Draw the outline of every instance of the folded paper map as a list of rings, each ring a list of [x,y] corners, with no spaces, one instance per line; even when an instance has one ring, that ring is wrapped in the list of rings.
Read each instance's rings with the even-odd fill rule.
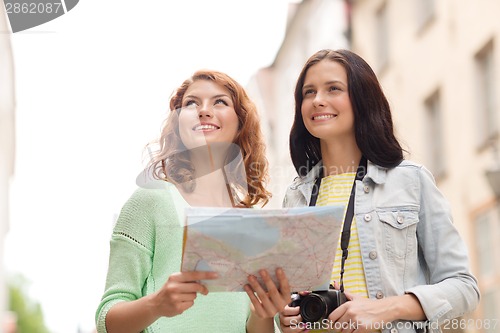
[[[210,291],[242,291],[249,275],[255,275],[264,287],[258,273],[260,269],[266,269],[278,286],[275,274],[276,267],[283,268],[293,291],[328,289],[336,250],[341,231],[342,220],[345,206],[335,205],[334,206],[275,209],[215,208],[198,207],[186,209],[184,232],[184,240],[182,264],[182,271],[214,271],[219,273],[219,279],[202,281]]]

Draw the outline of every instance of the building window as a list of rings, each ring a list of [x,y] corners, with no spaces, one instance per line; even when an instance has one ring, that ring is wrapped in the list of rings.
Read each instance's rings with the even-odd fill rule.
[[[443,131],[442,111],[439,91],[437,91],[425,100],[426,118],[425,133],[427,152],[427,161],[426,163],[428,167],[437,179],[444,177],[446,167],[445,162],[445,149]]]
[[[389,54],[389,31],[387,7],[385,4],[376,12],[376,51],[378,71],[383,71],[388,64]]]
[[[432,21],[435,16],[436,6],[435,0],[415,0],[416,7],[417,21],[418,26],[419,30],[423,29]]]
[[[476,54],[475,59],[477,71],[477,78],[476,82],[477,92],[476,94],[477,98],[476,104],[478,108],[477,113],[477,141],[478,146],[481,147],[487,145],[490,140],[495,138],[498,133],[498,122],[496,114],[495,79],[495,75],[493,47],[493,42],[489,42],[481,51]]]

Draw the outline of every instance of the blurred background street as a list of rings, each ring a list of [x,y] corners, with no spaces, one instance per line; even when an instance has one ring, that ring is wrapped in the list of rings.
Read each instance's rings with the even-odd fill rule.
[[[258,106],[268,147],[273,198],[266,208],[280,207],[286,187],[295,176],[288,150],[288,135],[294,117],[293,90],[300,70],[308,57],[321,48],[347,48],[361,55],[376,72],[392,108],[398,138],[409,153],[407,157],[428,167],[451,205],[456,226],[469,247],[473,272],[479,280],[482,297],[480,307],[446,332],[500,333],[500,115],[500,0],[269,0],[97,1],[87,0],[57,19],[22,32],[10,33],[5,10],[0,14],[0,316],[0,333],[10,333],[7,322],[21,333],[90,333],[94,331],[94,314],[104,287],[111,229],[121,207],[136,187],[135,180],[144,167],[143,146],[157,136],[167,111],[171,91],[198,68],[209,68],[226,72],[244,85]],[[40,323],[37,328],[20,328],[29,321]]]

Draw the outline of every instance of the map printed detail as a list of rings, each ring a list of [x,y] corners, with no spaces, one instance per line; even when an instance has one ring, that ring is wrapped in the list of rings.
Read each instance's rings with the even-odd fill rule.
[[[220,277],[216,280],[203,281],[210,291],[244,291],[243,286],[248,283],[247,277],[254,274],[263,285],[258,273],[260,269],[267,269],[276,284],[275,269],[279,267],[283,268],[288,279],[292,291],[315,290],[323,290],[328,289],[341,227],[345,206],[310,207],[282,209],[206,208],[187,208],[186,213],[182,271],[217,271]]]

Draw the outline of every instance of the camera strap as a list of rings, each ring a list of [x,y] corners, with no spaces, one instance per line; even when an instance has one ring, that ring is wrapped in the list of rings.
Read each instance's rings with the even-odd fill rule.
[[[340,290],[344,293],[344,288],[343,279],[345,262],[348,256],[348,247],[352,222],[354,215],[354,204],[356,183],[357,179],[361,181],[364,177],[366,173],[367,167],[367,160],[365,156],[362,156],[356,172],[348,203],[343,225],[343,229],[341,235],[341,243],[342,255],[340,277]],[[321,168],[320,173],[314,184],[311,195],[310,202],[309,206],[315,206],[319,193],[321,181],[324,176],[323,168]]]

